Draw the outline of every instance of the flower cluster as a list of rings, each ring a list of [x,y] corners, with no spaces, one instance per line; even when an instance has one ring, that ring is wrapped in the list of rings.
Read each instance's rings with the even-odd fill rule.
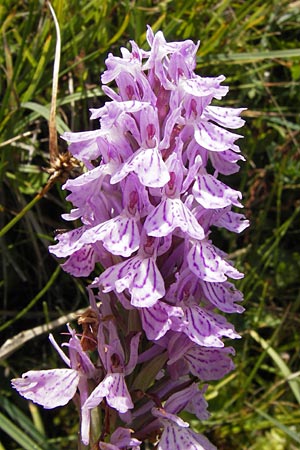
[[[244,110],[210,105],[214,99],[221,100],[229,90],[221,84],[225,77],[201,77],[195,73],[197,45],[189,41],[167,43],[162,32],[155,33],[148,27],[147,35],[150,51],[141,50],[135,42],[131,42],[132,50],[121,48],[121,57],[109,55],[106,62],[107,69],[102,76],[103,92],[112,99],[99,109],[93,109],[91,118],[100,120],[100,128],[94,131],[63,134],[72,154],[85,165],[86,171],[75,179],[69,179],[63,187],[70,192],[67,198],[74,206],[70,213],[62,216],[67,220],[81,219],[82,226],[59,235],[57,244],[50,247],[50,251],[58,257],[68,258],[61,267],[75,277],[85,277],[98,270],[96,276],[88,288],[91,310],[82,320],[83,336],[80,340],[70,327],[69,359],[51,337],[52,342],[70,368],[28,372],[20,379],[13,380],[13,385],[23,396],[48,408],[63,405],[75,396],[81,411],[81,439],[84,444],[96,445],[100,449],[139,449],[142,441],[153,439],[159,450],[216,449],[205,437],[194,432],[177,414],[184,410],[193,413],[200,421],[209,418],[204,397],[207,383],[200,388],[199,383],[220,379],[233,369],[233,348],[224,346],[223,338],[239,338],[233,326],[226,320],[223,313],[242,313],[242,295],[228,279],[239,279],[244,275],[233,267],[226,254],[214,245],[210,238],[212,227],[223,227],[238,234],[249,225],[243,215],[233,211],[233,207],[241,207],[241,193],[224,184],[219,175],[228,175],[239,171],[238,161],[244,160],[235,141],[242,136],[226,129],[237,129],[244,123],[239,114]],[[100,429],[93,425],[93,413],[97,408],[104,426]],[[114,90],[106,85],[114,80],[118,89]]]

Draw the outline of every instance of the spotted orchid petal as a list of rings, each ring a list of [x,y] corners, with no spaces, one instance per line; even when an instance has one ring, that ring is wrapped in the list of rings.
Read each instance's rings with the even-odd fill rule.
[[[183,331],[188,336],[190,340],[201,346],[210,347],[224,347],[223,341],[221,340],[223,336],[233,339],[241,337],[234,331],[233,325],[229,324],[223,316],[207,311],[196,305],[192,305],[184,308],[185,313],[184,318],[187,324]]]
[[[102,402],[103,398],[106,398],[107,404],[121,413],[125,413],[129,409],[133,408],[133,404],[124,379],[124,374],[120,373],[108,373],[106,376],[91,393],[82,406],[82,415],[88,416],[91,409],[95,408]],[[89,442],[90,420],[82,421],[81,431],[82,441],[86,444]]]
[[[145,222],[144,227],[148,235],[158,237],[166,236],[173,232],[176,228],[180,228],[182,232],[187,234],[194,239],[204,239],[204,233],[203,229],[187,206],[179,199],[165,198],[159,205],[147,218]]]
[[[189,427],[188,423],[173,414],[167,412],[162,409],[156,408],[152,408],[152,414],[157,417],[158,417],[164,428],[163,432],[157,447],[158,450],[183,450],[181,449],[190,450],[217,450],[215,446],[209,442],[207,438],[200,434],[193,432]]]
[[[206,392],[208,385],[205,385],[200,391],[198,383],[193,383],[186,388],[174,393],[169,397],[164,406],[165,410],[173,414],[176,414],[181,411],[184,410],[194,413],[198,419],[203,420],[207,420],[210,415],[207,410],[208,404],[204,397],[204,393]]]
[[[93,285],[97,285],[102,286],[104,292],[109,292],[115,289],[119,293],[124,291],[124,289],[128,289],[131,295],[131,304],[136,307],[152,307],[158,300],[164,296],[165,292],[164,281],[158,269],[154,258],[142,258],[137,256],[126,261],[113,266],[105,271],[94,281]]]
[[[149,340],[158,340],[166,334],[168,330],[173,329],[179,332],[182,325],[182,319],[184,314],[181,307],[175,307],[161,301],[149,308],[143,308],[139,309],[142,322],[143,328]]]
[[[92,392],[84,404],[82,409],[90,409],[94,408],[99,405],[104,397],[109,405],[121,413],[125,413],[129,409],[133,408],[133,404],[125,382],[124,374],[120,373],[108,373],[104,379]]]
[[[220,99],[228,93],[228,87],[220,84],[226,79],[221,75],[217,77],[203,77],[199,76],[193,77],[189,79],[184,79],[184,78],[180,80],[180,85],[184,90],[189,95],[202,98],[203,97],[209,97],[210,99],[215,98]]]
[[[238,200],[243,196],[240,192],[232,189],[213,176],[209,174],[204,174],[198,176],[194,184],[193,189],[193,194],[198,203],[204,207],[204,208],[211,209],[223,208],[232,205],[242,207],[242,204]]]
[[[106,250],[116,255],[120,255],[124,257],[128,257],[139,248],[140,234],[136,219],[133,218],[126,215],[120,215],[112,219],[94,227],[89,228],[84,232],[79,240],[79,245],[90,244],[99,241],[103,241],[103,245]]]
[[[187,363],[192,374],[198,377],[203,381],[216,380],[223,378],[227,374],[234,369],[234,364],[228,354],[234,354],[234,351],[232,347],[215,348],[201,347],[196,345],[185,352],[184,358]]]
[[[215,247],[207,240],[202,240],[193,245],[187,256],[188,264],[192,272],[202,280],[210,282],[221,282],[226,281],[228,276],[235,279],[243,278],[243,274],[233,267],[233,266],[220,256]]]
[[[223,227],[230,231],[237,233],[240,233],[246,229],[249,225],[249,220],[247,220],[243,214],[236,213],[227,209],[227,211],[225,210],[222,215],[218,215],[217,220],[214,221],[214,225],[221,227]]]
[[[82,277],[87,276],[93,271],[96,262],[97,256],[94,249],[91,245],[85,245],[79,250],[74,252],[68,259],[61,267],[68,273],[72,274],[75,277]]]
[[[140,446],[142,442],[135,438],[132,438],[131,435],[133,432],[133,430],[127,428],[119,427],[111,434],[110,443],[100,441],[99,446],[100,450],[119,450],[125,448],[129,450],[140,450]]]
[[[140,332],[133,336],[133,337],[130,342],[130,356],[129,360],[126,365],[124,370],[125,374],[125,375],[129,375],[135,368],[137,364],[138,358],[138,348],[140,340],[141,334]]]
[[[238,161],[245,161],[245,159],[242,155],[231,150],[228,150],[220,152],[212,152],[214,151],[209,152],[209,158],[213,166],[217,172],[226,175],[230,175],[235,173],[239,171],[241,166],[237,165]]]
[[[205,298],[209,300],[212,304],[224,312],[231,313],[235,312],[242,313],[245,309],[240,305],[236,304],[236,302],[240,302],[243,300],[243,296],[241,292],[235,288],[233,284],[227,281],[222,283],[213,283],[201,281],[201,287],[203,291]]]
[[[65,405],[74,397],[79,383],[79,375],[77,371],[73,369],[49,369],[51,370],[29,371],[23,374],[21,378],[12,379],[12,386],[24,397],[42,406],[47,409]]]
[[[170,178],[168,170],[164,162],[158,149],[156,148],[140,149],[122,165],[119,170],[117,170],[111,178],[111,183],[114,184],[119,182],[130,173],[133,172],[137,175],[140,181],[144,186],[151,187],[163,187],[168,182]]]
[[[68,256],[82,248],[82,245],[80,241],[80,238],[86,229],[86,227],[84,226],[58,235],[57,234],[56,238],[59,242],[55,245],[49,246],[49,251],[53,254],[58,257],[64,257]]]
[[[209,105],[211,106],[207,106],[204,112],[204,117],[208,119],[212,120],[219,125],[233,129],[239,128],[243,126],[245,122],[239,115],[246,109],[244,108],[230,108],[215,106]]]
[[[194,136],[197,143],[206,149],[213,152],[221,152],[226,150],[231,149],[235,151],[239,151],[238,145],[233,144],[237,139],[243,137],[235,133],[230,132],[210,122],[203,121],[195,126]]]

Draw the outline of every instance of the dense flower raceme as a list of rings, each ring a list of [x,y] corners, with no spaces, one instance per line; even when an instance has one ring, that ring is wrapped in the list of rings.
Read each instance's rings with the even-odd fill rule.
[[[221,100],[229,89],[222,85],[224,77],[202,77],[195,74],[197,45],[190,41],[167,43],[162,32],[154,34],[149,27],[146,35],[151,50],[144,51],[131,41],[132,51],[121,48],[122,57],[109,55],[106,62],[107,69],[102,76],[103,92],[112,99],[101,108],[92,110],[92,119],[100,120],[100,128],[94,131],[63,134],[72,154],[86,166],[83,174],[67,181],[64,187],[70,192],[67,198],[74,206],[70,213],[62,216],[67,220],[81,219],[80,228],[59,235],[57,244],[49,248],[56,257],[67,258],[63,265],[64,270],[76,277],[88,276],[101,265],[102,269],[88,288],[91,305],[90,315],[81,321],[84,333],[81,341],[70,327],[69,357],[51,340],[69,368],[26,372],[22,378],[13,380],[13,385],[24,397],[49,408],[63,405],[74,397],[81,412],[81,439],[84,444],[96,445],[101,449],[139,449],[142,441],[152,439],[160,450],[210,450],[215,448],[205,437],[194,432],[177,414],[184,410],[194,413],[200,421],[208,418],[204,396],[207,384],[199,388],[199,383],[220,379],[233,369],[233,348],[224,346],[223,338],[236,339],[238,335],[222,313],[243,313],[242,296],[229,279],[239,279],[244,275],[233,267],[226,254],[211,242],[210,231],[216,226],[238,234],[248,226],[248,220],[232,208],[241,206],[241,193],[224,184],[218,175],[231,175],[239,170],[238,162],[244,160],[235,141],[242,136],[226,129],[237,129],[244,123],[239,114],[244,110],[211,105],[214,99]],[[92,410],[99,409],[103,425],[102,429],[94,429]],[[117,85],[116,91],[105,85],[114,80]]]

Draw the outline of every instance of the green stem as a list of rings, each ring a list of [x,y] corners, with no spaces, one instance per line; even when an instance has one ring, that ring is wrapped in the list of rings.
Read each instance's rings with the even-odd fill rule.
[[[37,194],[18,214],[0,230],[0,237],[2,237],[19,221],[26,213],[28,211],[35,205],[40,198],[39,199],[39,194]]]
[[[52,285],[60,272],[60,266],[57,266],[46,285],[41,290],[28,304],[28,305],[15,316],[10,320],[6,322],[1,326],[0,327],[0,331],[2,331],[7,328],[11,325],[16,321],[25,315],[37,302],[47,291]]]
[[[42,190],[42,191],[37,194],[36,195],[17,215],[0,230],[0,238],[4,236],[25,214],[45,195],[55,182],[55,178],[50,177],[49,181],[47,183]]]

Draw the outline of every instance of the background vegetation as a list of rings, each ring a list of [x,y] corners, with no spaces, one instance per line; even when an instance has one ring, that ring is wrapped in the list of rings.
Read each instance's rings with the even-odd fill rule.
[[[219,449],[282,450],[300,448],[300,365],[299,361],[300,343],[300,233],[299,228],[300,194],[300,113],[300,2],[284,0],[148,0],[52,0],[60,26],[62,45],[58,98],[57,129],[59,134],[68,129],[75,131],[92,129],[88,108],[102,105],[105,99],[100,89],[100,76],[108,50],[117,53],[131,38],[144,47],[146,24],[163,30],[167,40],[200,39],[197,72],[205,76],[224,74],[231,89],[223,104],[249,108],[244,114],[247,123],[243,130],[242,150],[247,159],[240,172],[231,182],[244,193],[245,213],[251,221],[251,228],[237,239],[224,233],[218,235],[223,249],[235,254],[236,263],[247,275],[238,285],[245,295],[245,314],[233,318],[244,339],[237,342],[236,371],[209,388],[207,397],[212,417],[205,423],[192,423],[195,428],[204,432]],[[50,177],[44,169],[49,167],[49,137],[48,128],[56,38],[54,22],[46,3],[41,0],[2,0],[0,7],[1,46],[0,51],[0,156],[1,316],[0,327],[2,343],[16,336],[10,349],[2,348],[0,388],[0,427],[3,431],[0,443],[0,449],[72,449],[77,447],[77,417],[72,405],[60,410],[46,411],[29,404],[10,389],[9,379],[29,369],[54,367],[60,363],[47,338],[46,327],[33,330],[37,337],[26,342],[26,331],[45,324],[58,336],[62,330],[53,321],[61,316],[64,323],[71,318],[66,315],[87,305],[84,287],[86,280],[75,280],[60,270],[57,262],[48,254],[47,247],[53,240],[53,230],[66,226],[59,215],[69,207],[65,202],[60,179],[43,197],[38,195]],[[60,151],[65,152],[65,144],[59,140]]]

